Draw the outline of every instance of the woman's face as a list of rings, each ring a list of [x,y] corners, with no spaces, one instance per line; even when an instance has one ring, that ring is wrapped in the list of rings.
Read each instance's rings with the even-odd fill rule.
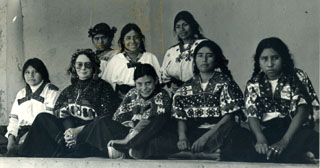
[[[185,40],[187,40],[191,38],[193,32],[192,31],[191,27],[187,22],[183,20],[179,20],[176,24],[175,27],[175,31],[179,38],[184,41]]]
[[[99,34],[95,35],[92,39],[92,42],[94,46],[97,50],[104,50],[110,47],[110,43],[111,41],[108,37],[103,34]]]
[[[89,58],[85,55],[79,55],[76,60],[75,65],[76,72],[80,80],[85,80],[91,78],[93,74],[93,66]]]
[[[282,59],[280,55],[274,50],[271,48],[267,48],[265,49],[264,49],[259,58],[259,64],[262,71],[266,74],[268,78],[272,80],[277,79],[280,77],[282,70]]]
[[[24,73],[25,82],[31,86],[35,86],[37,85],[43,80],[41,75],[36,69],[31,66],[28,66]]]
[[[133,30],[129,31],[124,37],[124,45],[126,49],[127,50],[131,52],[135,52],[139,51],[140,46],[141,42],[141,38],[138,33],[137,33]]]
[[[214,71],[215,61],[215,56],[211,50],[211,49],[205,46],[201,48],[200,48],[197,54],[196,55],[196,65],[200,72],[205,73],[212,72]]]
[[[155,89],[157,81],[152,78],[152,77],[148,75],[144,75],[146,76],[141,77],[136,80],[135,79],[135,84],[137,89],[139,93],[142,97],[147,97],[151,95]]]

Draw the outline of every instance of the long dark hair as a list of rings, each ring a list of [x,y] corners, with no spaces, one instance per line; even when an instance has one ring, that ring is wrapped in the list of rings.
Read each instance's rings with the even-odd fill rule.
[[[141,38],[140,51],[141,53],[142,51],[142,53],[146,51],[144,41],[145,43],[145,37],[142,32],[141,30],[136,24],[132,23],[127,23],[129,24],[125,25],[121,31],[119,41],[118,39],[118,43],[121,49],[120,52],[124,52],[125,51],[124,38],[126,34],[132,30],[136,32],[139,36]]]
[[[287,75],[293,73],[294,71],[294,62],[292,58],[288,48],[286,44],[280,39],[276,37],[269,37],[271,38],[266,38],[259,42],[258,46],[257,47],[256,52],[254,56],[254,70],[252,76],[253,77],[257,75],[261,70],[259,62],[259,57],[260,59],[261,54],[264,50],[269,48],[272,49],[277,52],[282,59],[282,72]]]
[[[75,67],[75,63],[79,55],[86,55],[89,59],[93,66],[93,78],[96,79],[98,78],[98,74],[101,72],[100,67],[100,61],[94,52],[90,49],[79,49],[72,55],[71,59],[71,63],[70,61],[69,67],[67,71],[68,74],[71,74],[71,81],[72,83],[76,81],[78,77]]]
[[[173,29],[175,33],[176,31],[176,23],[181,20],[183,20],[189,24],[191,28],[193,37],[196,39],[201,39],[205,38],[201,32],[202,32],[202,29],[198,22],[195,19],[191,13],[187,11],[181,11],[175,16],[174,21],[174,25]],[[178,36],[178,39],[181,43],[181,40]]]
[[[229,61],[226,59],[220,46],[213,41],[209,40],[205,40],[205,41],[200,42],[196,48],[195,47],[194,54],[194,74],[199,74],[200,72],[197,66],[196,65],[196,57],[199,50],[203,47],[207,47],[212,51],[215,56],[215,63],[214,68],[220,68],[220,69],[223,73],[227,75],[232,79],[234,79],[233,78],[230,71],[227,66]]]
[[[23,66],[22,73],[22,77],[25,82],[25,78],[24,76],[26,69],[30,66],[31,66],[35,69],[40,73],[42,78],[45,83],[50,83],[48,70],[47,69],[45,65],[40,59],[36,58],[30,58],[32,59],[28,59]]]

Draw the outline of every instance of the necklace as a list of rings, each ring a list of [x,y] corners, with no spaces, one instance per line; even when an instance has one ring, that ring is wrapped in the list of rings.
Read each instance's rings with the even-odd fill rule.
[[[187,48],[184,48],[184,44],[180,43],[179,44],[180,53],[178,57],[176,58],[176,62],[181,62],[181,60],[185,58],[186,61],[191,61],[191,57],[192,53],[191,52],[191,48],[194,42],[195,42],[194,38],[193,40],[190,40],[188,44]]]
[[[92,82],[92,79],[84,89],[82,89],[78,88],[77,92],[77,96],[74,103],[75,104],[74,107],[74,113],[78,115],[81,115],[81,106],[80,104],[78,108],[78,100],[82,94],[83,93],[85,93],[88,89]]]

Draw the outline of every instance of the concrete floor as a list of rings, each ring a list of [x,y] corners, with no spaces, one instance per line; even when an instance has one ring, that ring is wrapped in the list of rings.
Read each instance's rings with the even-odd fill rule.
[[[112,159],[94,158],[75,159],[65,158],[10,158],[0,157],[0,168],[98,168],[102,167],[111,168],[214,168],[277,168],[279,167],[284,168],[318,168],[320,164],[285,164],[263,163],[257,163],[235,162],[223,162],[219,161],[197,160],[138,160],[122,159],[118,159],[110,160]]]

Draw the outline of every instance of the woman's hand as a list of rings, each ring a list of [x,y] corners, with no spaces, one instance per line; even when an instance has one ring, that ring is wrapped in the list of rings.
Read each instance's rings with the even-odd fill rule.
[[[209,139],[203,136],[202,136],[196,140],[191,147],[191,151],[194,152],[199,152],[203,151],[203,149],[206,144],[208,140]]]
[[[71,148],[73,148],[76,144],[77,140],[76,142],[78,134],[82,131],[83,127],[84,126],[82,126],[75,128],[71,128],[67,129],[64,133],[64,138],[66,143],[66,147]]]
[[[184,151],[185,150],[189,150],[190,148],[190,144],[188,139],[186,138],[184,139],[182,139],[177,142],[177,146],[179,150]]]
[[[16,144],[15,137],[13,135],[9,134],[7,148],[8,152],[9,151],[15,148]]]
[[[107,146],[109,146],[113,147],[115,143],[116,144],[121,145],[125,145],[129,142],[125,139],[120,139],[122,140],[111,140],[109,141]]]
[[[257,136],[257,143],[255,145],[256,152],[260,154],[267,155],[268,151],[268,143],[265,137],[263,137],[265,136],[261,134],[260,136]]]
[[[284,138],[281,139],[281,140],[275,143],[269,147],[269,150],[267,156],[267,160],[271,159],[275,157],[277,157],[281,155],[283,151],[284,150],[286,149],[289,143],[289,140],[288,140]]]

